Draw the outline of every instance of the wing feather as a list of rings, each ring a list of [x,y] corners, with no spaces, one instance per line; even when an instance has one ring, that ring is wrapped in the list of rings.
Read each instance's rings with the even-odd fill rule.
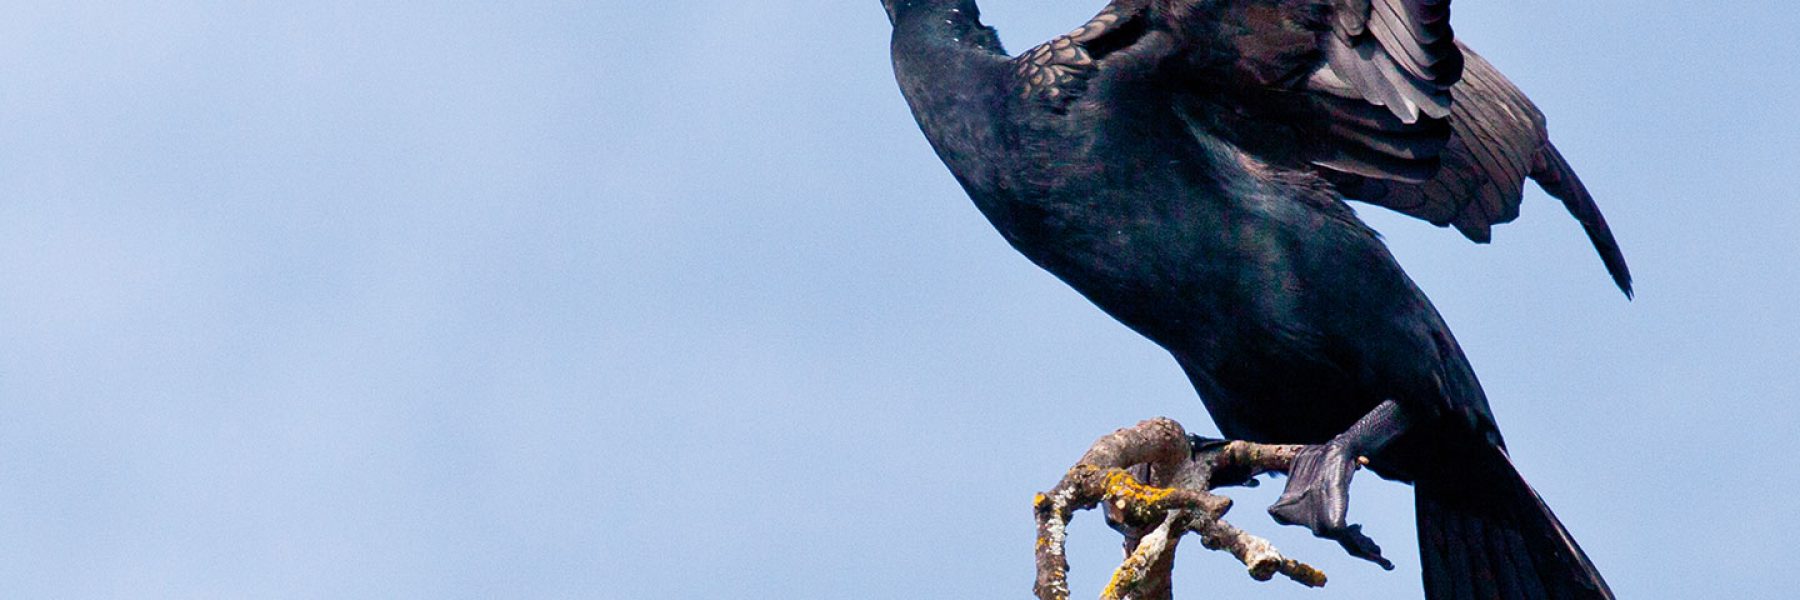
[[[1615,282],[1630,295],[1630,275],[1613,236],[1594,201],[1561,154],[1550,144],[1543,115],[1529,99],[1489,63],[1457,41],[1450,23],[1451,0],[1116,0],[1107,8],[1104,34],[1077,42],[1096,48],[1121,48],[1152,30],[1169,39],[1167,61],[1145,61],[1178,89],[1174,110],[1269,164],[1314,171],[1334,183],[1345,197],[1384,206],[1443,226],[1452,226],[1477,243],[1489,241],[1493,225],[1517,219],[1526,178],[1535,180],[1581,222]],[[1104,50],[1095,53],[1095,61],[1105,62]]]
[[[1462,79],[1452,90],[1451,138],[1440,157],[1440,168],[1425,182],[1392,181],[1370,182],[1363,173],[1340,178],[1340,189],[1350,198],[1377,204],[1442,225],[1451,225],[1476,242],[1490,241],[1492,226],[1517,219],[1526,178],[1532,179],[1558,200],[1581,223],[1615,283],[1629,295],[1632,281],[1620,249],[1591,195],[1549,140],[1543,113],[1487,61],[1465,47],[1466,65]]]

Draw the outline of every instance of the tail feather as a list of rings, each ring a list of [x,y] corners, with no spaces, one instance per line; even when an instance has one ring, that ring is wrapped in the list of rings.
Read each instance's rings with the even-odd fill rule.
[[[1460,467],[1471,467],[1454,476],[1421,477],[1415,493],[1425,591],[1430,600],[1463,600],[1610,599],[1614,596],[1596,569],[1557,518],[1515,470],[1502,449],[1488,446],[1469,462],[1458,461]]]

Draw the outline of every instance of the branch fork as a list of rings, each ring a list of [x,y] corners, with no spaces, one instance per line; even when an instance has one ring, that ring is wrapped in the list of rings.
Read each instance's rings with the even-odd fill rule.
[[[1263,472],[1286,472],[1303,446],[1208,440],[1197,444],[1176,421],[1157,417],[1099,438],[1054,488],[1033,498],[1037,523],[1035,595],[1041,600],[1066,600],[1070,594],[1067,583],[1068,564],[1065,553],[1068,522],[1075,512],[1104,506],[1108,520],[1125,535],[1126,558],[1114,572],[1101,597],[1106,600],[1146,600],[1171,598],[1170,578],[1176,546],[1183,535],[1196,533],[1204,547],[1229,553],[1244,564],[1251,577],[1265,582],[1278,573],[1306,586],[1324,586],[1326,574],[1305,563],[1284,556],[1266,540],[1243,531],[1222,520],[1232,500],[1210,492],[1217,487],[1242,484]]]

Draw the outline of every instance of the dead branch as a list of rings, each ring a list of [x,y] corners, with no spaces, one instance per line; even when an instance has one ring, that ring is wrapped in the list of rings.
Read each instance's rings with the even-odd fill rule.
[[[1099,438],[1052,490],[1038,494],[1034,501],[1038,530],[1036,549],[1037,578],[1034,590],[1039,600],[1066,600],[1069,596],[1065,550],[1068,523],[1074,512],[1105,505],[1108,518],[1126,532],[1126,558],[1113,575],[1101,597],[1107,600],[1143,600],[1171,598],[1170,576],[1175,550],[1182,535],[1198,533],[1203,547],[1226,551],[1245,564],[1250,576],[1258,580],[1270,580],[1277,572],[1310,587],[1324,586],[1326,575],[1309,565],[1283,556],[1268,541],[1235,528],[1221,519],[1231,505],[1230,499],[1210,493],[1213,488],[1244,482],[1258,473],[1287,470],[1302,446],[1260,444],[1238,441],[1209,444],[1197,449],[1183,428],[1173,420],[1158,417]]]

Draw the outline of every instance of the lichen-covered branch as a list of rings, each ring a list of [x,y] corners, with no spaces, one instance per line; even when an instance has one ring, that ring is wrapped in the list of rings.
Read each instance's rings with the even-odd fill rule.
[[[1235,528],[1221,519],[1231,505],[1230,499],[1210,493],[1213,488],[1244,482],[1258,473],[1288,470],[1302,446],[1260,444],[1238,441],[1195,444],[1178,422],[1158,417],[1099,438],[1053,489],[1037,495],[1034,502],[1038,528],[1036,547],[1037,580],[1033,589],[1040,600],[1066,600],[1069,596],[1065,550],[1068,523],[1074,512],[1104,506],[1108,519],[1127,531],[1125,544],[1128,555],[1106,587],[1101,598],[1142,600],[1170,598],[1174,552],[1182,535],[1197,532],[1205,548],[1226,551],[1244,563],[1251,577],[1266,581],[1278,573],[1309,586],[1324,586],[1326,575],[1307,564],[1282,556],[1268,541]]]

